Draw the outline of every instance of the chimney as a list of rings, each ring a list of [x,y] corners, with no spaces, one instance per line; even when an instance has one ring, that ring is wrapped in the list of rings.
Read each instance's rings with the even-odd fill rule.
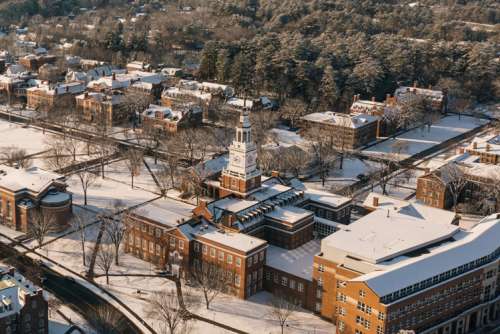
[[[379,197],[373,197],[373,205],[374,207],[378,207],[379,205]]]
[[[201,199],[200,198],[198,206],[202,208],[206,208],[207,206],[207,202],[205,200]]]
[[[357,95],[355,95],[357,94],[353,95],[353,103],[355,103],[357,99]]]
[[[69,86],[66,85],[65,90],[67,94],[69,91]]]
[[[488,142],[486,145],[486,152],[489,152],[490,150],[490,145]]]
[[[371,101],[374,102],[375,102],[375,98],[376,97],[372,96]]]
[[[116,73],[113,72],[112,75],[112,80],[116,80]]]
[[[87,91],[85,91],[84,96],[86,99],[90,96],[89,95]]]
[[[477,142],[473,142],[473,149],[477,149]]]
[[[279,177],[280,175],[279,171],[272,171],[271,174],[272,177]]]

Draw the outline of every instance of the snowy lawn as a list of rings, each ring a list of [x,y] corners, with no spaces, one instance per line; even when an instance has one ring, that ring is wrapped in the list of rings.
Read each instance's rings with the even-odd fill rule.
[[[360,174],[370,175],[377,167],[377,163],[367,160],[363,160],[354,157],[350,157],[343,160],[343,168],[339,170],[339,161],[336,160],[335,167],[330,169],[325,185],[323,187],[319,174],[307,180],[304,184],[309,188],[323,190],[339,189],[353,184],[360,180],[356,177]]]
[[[408,131],[394,138],[389,139],[382,142],[362,151],[365,155],[373,155],[377,156],[397,153],[397,159],[403,160],[439,144],[468,132],[488,122],[484,120],[479,120],[475,118],[467,116],[461,116],[460,120],[458,115],[451,116],[447,116],[432,125],[431,127],[419,128]]]
[[[44,139],[48,137],[40,130],[23,126],[18,124],[10,123],[4,120],[0,120],[0,132],[1,136],[0,143],[0,151],[9,147],[15,147],[25,149],[28,154],[35,154],[44,151]]]
[[[130,171],[127,166],[127,160],[120,160],[107,165],[105,170],[105,174],[106,178],[112,179],[112,180],[128,184],[130,187],[132,183]],[[141,167],[139,174],[134,176],[134,188],[137,188],[151,192],[159,193],[158,187],[155,182],[151,174],[142,162]],[[153,165],[148,163],[149,165],[151,166]]]
[[[143,203],[158,196],[148,191],[136,188],[132,189],[130,185],[119,182],[106,178],[97,177],[95,183],[90,186],[87,193],[88,199],[88,204],[86,208],[92,210],[97,211],[112,206],[116,200],[120,200],[125,206],[129,207]],[[75,204],[82,205],[84,201],[82,187],[79,178],[75,175],[73,175],[67,179],[68,186],[68,190],[73,193],[73,201]]]

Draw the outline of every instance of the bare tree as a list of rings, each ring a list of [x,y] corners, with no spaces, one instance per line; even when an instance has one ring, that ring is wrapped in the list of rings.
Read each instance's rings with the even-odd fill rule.
[[[457,212],[458,201],[462,192],[468,183],[468,181],[463,171],[458,164],[453,162],[443,166],[440,170],[440,174],[441,178],[446,185],[447,189],[450,193],[452,197],[454,211]]]
[[[215,266],[217,265],[204,263],[201,265],[192,267],[190,272],[192,280],[195,286],[200,289],[203,293],[206,309],[209,309],[211,302],[222,292],[227,290],[232,281],[222,268]]]
[[[0,153],[1,158],[3,159],[8,166],[14,166],[20,168],[27,168],[31,166],[32,160],[25,149],[14,147],[8,147],[3,149]]]
[[[47,140],[45,141],[46,149],[47,150],[43,158],[47,166],[52,169],[57,170],[61,169],[69,165],[71,159],[66,153],[66,145],[63,139],[57,136],[52,136]]]
[[[97,307],[92,313],[88,319],[91,325],[98,333],[117,334],[123,333],[123,327],[124,325],[122,315],[112,307],[107,305]]]
[[[76,172],[76,174],[81,184],[84,197],[84,205],[87,206],[87,199],[88,189],[93,185],[96,183],[97,178],[96,174],[95,174],[86,167],[85,168],[80,170]]]
[[[131,178],[131,187],[134,188],[134,176],[139,175],[143,161],[143,152],[140,150],[132,148],[130,148],[124,153],[125,159],[126,157],[125,162],[129,171]]]
[[[311,145],[312,151],[314,155],[316,165],[318,166],[319,174],[322,181],[323,187],[328,176],[331,160],[335,153],[333,145],[333,138],[325,131],[320,130],[316,127],[311,127],[307,129],[306,128],[305,137],[311,141]]]
[[[288,120],[291,128],[297,127],[297,123],[303,115],[304,116],[307,112],[307,106],[302,100],[298,99],[287,99],[284,104],[280,108],[279,112],[282,119]]]
[[[299,178],[299,176],[310,161],[310,157],[309,153],[296,146],[292,146],[284,150],[283,155],[280,154],[284,163],[285,169],[291,173],[293,177]]]
[[[162,195],[166,195],[169,189],[175,187],[175,177],[177,173],[177,160],[176,156],[172,156],[172,158],[168,157],[166,163],[161,165],[156,173],[156,178],[158,182],[158,186],[160,191]]]
[[[125,236],[125,225],[128,215],[123,213],[122,218],[123,222],[117,219],[107,219],[105,226],[105,233],[108,239],[110,240],[114,247],[115,257],[115,265],[119,266],[119,255],[120,247],[122,243]]]
[[[96,260],[96,264],[99,269],[103,271],[106,277],[106,284],[109,285],[109,273],[113,263],[115,257],[113,249],[113,246],[109,244],[101,244],[97,253]]]
[[[297,310],[298,308],[296,304],[290,302],[288,299],[281,295],[273,296],[273,297],[270,303],[271,309],[269,315],[273,320],[277,321],[281,329],[281,334],[283,334],[287,323],[293,315]]]
[[[379,159],[373,163],[370,167],[370,174],[373,180],[379,183],[383,195],[388,195],[388,191],[387,186],[391,178],[392,174],[399,166],[399,161],[395,160],[389,158],[387,159]]]
[[[149,309],[148,311],[149,317],[158,319],[164,327],[164,332],[171,334],[181,333],[185,332],[187,323],[190,319],[190,313],[187,309],[193,305],[192,300],[188,294],[184,293],[184,306],[180,305],[178,296],[176,290],[172,289],[171,290],[156,292],[149,301]]]
[[[74,230],[78,233],[80,240],[82,251],[82,256],[83,266],[86,266],[86,237],[85,228],[90,219],[90,215],[85,212],[84,210],[79,211],[73,215],[72,225]]]
[[[30,214],[29,234],[35,239],[40,249],[42,248],[45,238],[47,235],[56,230],[56,220],[55,216],[51,213],[40,208],[38,209],[34,209]]]

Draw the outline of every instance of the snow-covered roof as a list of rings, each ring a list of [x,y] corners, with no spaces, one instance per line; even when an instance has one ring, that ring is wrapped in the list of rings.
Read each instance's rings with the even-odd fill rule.
[[[90,98],[100,102],[107,103],[114,105],[121,103],[123,100],[123,95],[117,95],[113,94],[111,95],[103,93],[97,92],[86,92],[83,94],[78,95],[74,98],[78,100],[83,99]]]
[[[494,134],[490,134],[488,135],[475,137],[467,148],[468,150],[495,155],[500,155],[500,135]]]
[[[254,103],[252,99],[245,99],[233,97],[231,98],[229,98],[226,103],[231,106],[238,108],[243,108],[252,109]]]
[[[20,312],[25,305],[26,295],[32,296],[38,294],[39,288],[20,274],[7,269],[0,266],[0,319]]]
[[[310,199],[312,201],[317,203],[321,203],[329,205],[333,207],[338,207],[342,206],[351,202],[351,199],[340,195],[317,189],[309,188],[304,187],[305,197]]]
[[[247,253],[264,246],[268,243],[261,239],[247,235],[242,233],[232,232],[221,230],[210,224],[199,224],[192,228],[191,234],[195,236],[195,238],[201,238],[228,247]]]
[[[174,227],[188,220],[192,217],[192,211],[194,206],[178,201],[166,198],[163,198],[147,204],[140,207],[134,211],[135,215],[148,219],[169,227]]]
[[[309,217],[313,217],[313,212],[298,207],[290,206],[285,207],[277,207],[273,210],[265,214],[266,217],[269,218],[281,221],[284,221],[288,223],[293,224],[303,220]]]
[[[338,249],[355,258],[374,264],[402,255],[448,238],[458,231],[458,226],[452,224],[455,220],[455,214],[447,211],[411,202],[404,201],[377,194],[371,193],[365,201],[365,205],[376,210],[349,225],[348,229],[337,232],[324,239],[323,244],[324,248]],[[378,197],[378,206],[372,206],[374,197]]]
[[[190,96],[206,101],[210,101],[212,97],[213,96],[209,93],[205,93],[201,91],[181,88],[175,87],[171,87],[163,91],[163,95],[169,96],[171,97],[186,96]]]
[[[68,83],[60,83],[54,86],[47,84],[43,84],[36,87],[32,87],[27,89],[27,91],[43,91],[49,95],[60,95],[69,93],[70,94],[77,94],[81,93],[85,91],[85,85],[79,82],[70,82]]]
[[[42,192],[56,180],[61,180],[63,176],[55,173],[43,170],[37,167],[32,167],[25,169],[18,169],[4,165],[0,165],[0,187],[4,188],[12,192],[29,191],[36,193]]]
[[[313,113],[303,116],[302,119],[303,120],[311,122],[329,124],[337,125],[342,127],[359,128],[371,123],[376,122],[377,118],[373,116],[365,114],[345,114],[328,111],[326,112],[321,112]]]
[[[230,197],[226,197],[213,203],[213,208],[221,209],[233,213],[237,213],[252,207],[260,203],[256,200],[248,200]]]
[[[307,280],[312,280],[313,260],[315,255],[317,255],[320,251],[320,240],[312,240],[299,247],[291,250],[281,248],[273,245],[269,245],[266,254],[266,265],[268,266]]]
[[[398,88],[397,88],[395,92],[395,97],[399,100],[404,99],[407,95],[409,93],[413,93],[417,95],[423,96],[430,99],[438,101],[442,101],[443,97],[444,96],[442,91],[441,90],[437,90],[421,88],[402,86]]]
[[[380,296],[384,296],[430,278],[440,275],[440,274],[488,256],[498,250],[499,246],[500,224],[500,220],[496,214],[485,218],[471,229],[457,231],[449,241],[436,246],[428,248],[418,256],[402,256],[390,261],[377,265],[377,270],[355,278],[353,281],[363,281]]]

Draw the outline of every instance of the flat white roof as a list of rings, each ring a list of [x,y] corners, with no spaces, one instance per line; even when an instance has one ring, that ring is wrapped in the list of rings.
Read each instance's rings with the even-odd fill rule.
[[[346,229],[341,230],[323,239],[323,247],[340,250],[351,257],[375,264],[424,247],[451,237],[459,230],[458,226],[450,224],[454,219],[454,215],[447,215],[445,210],[436,209],[415,203],[396,200],[393,201],[382,199],[379,202],[379,208],[349,225]]]
[[[267,251],[266,265],[304,279],[308,280],[312,280],[313,260],[315,255],[320,254],[320,240],[315,240],[310,241],[295,249],[290,250],[281,248],[273,245],[269,245]]]
[[[467,148],[474,151],[480,152],[497,155],[500,155],[500,135],[488,135],[482,136],[475,137],[471,143]],[[474,149],[474,143],[477,146]],[[488,146],[488,151],[487,149]]]
[[[447,271],[489,255],[499,248],[500,225],[500,221],[495,214],[484,219],[469,230],[462,230],[455,234],[452,241],[428,249],[428,252],[415,257],[408,257],[402,256],[391,261],[379,264],[376,271],[357,277],[352,281],[363,281],[380,296],[386,295],[440,274]]]
[[[290,206],[284,207],[277,207],[273,210],[265,214],[265,216],[274,219],[287,222],[292,224],[302,220],[309,217],[313,216],[313,213],[307,210],[298,207]]]
[[[310,188],[306,188],[305,193],[306,197],[315,202],[327,204],[334,207],[338,207],[343,205],[351,201],[351,199],[340,195],[320,190]]]
[[[233,213],[237,213],[258,204],[260,202],[258,201],[246,200],[237,198],[229,197],[230,198],[225,198],[217,201],[213,203],[213,207],[216,208],[226,210]]]
[[[193,228],[191,233],[196,236],[198,236],[225,246],[239,250],[245,253],[249,252],[256,248],[266,245],[267,241],[241,233],[232,232],[221,230],[209,224],[200,224]]]
[[[37,167],[32,167],[25,169],[18,169],[4,165],[0,165],[0,187],[7,189],[13,192],[17,192],[23,190],[28,190],[37,193],[41,192],[55,180],[63,178],[63,176],[52,172],[46,171]]]
[[[177,226],[180,222],[188,220],[192,217],[192,211],[195,207],[186,203],[166,198],[161,198],[138,208],[134,213],[139,216],[142,216],[146,218],[168,226]]]

